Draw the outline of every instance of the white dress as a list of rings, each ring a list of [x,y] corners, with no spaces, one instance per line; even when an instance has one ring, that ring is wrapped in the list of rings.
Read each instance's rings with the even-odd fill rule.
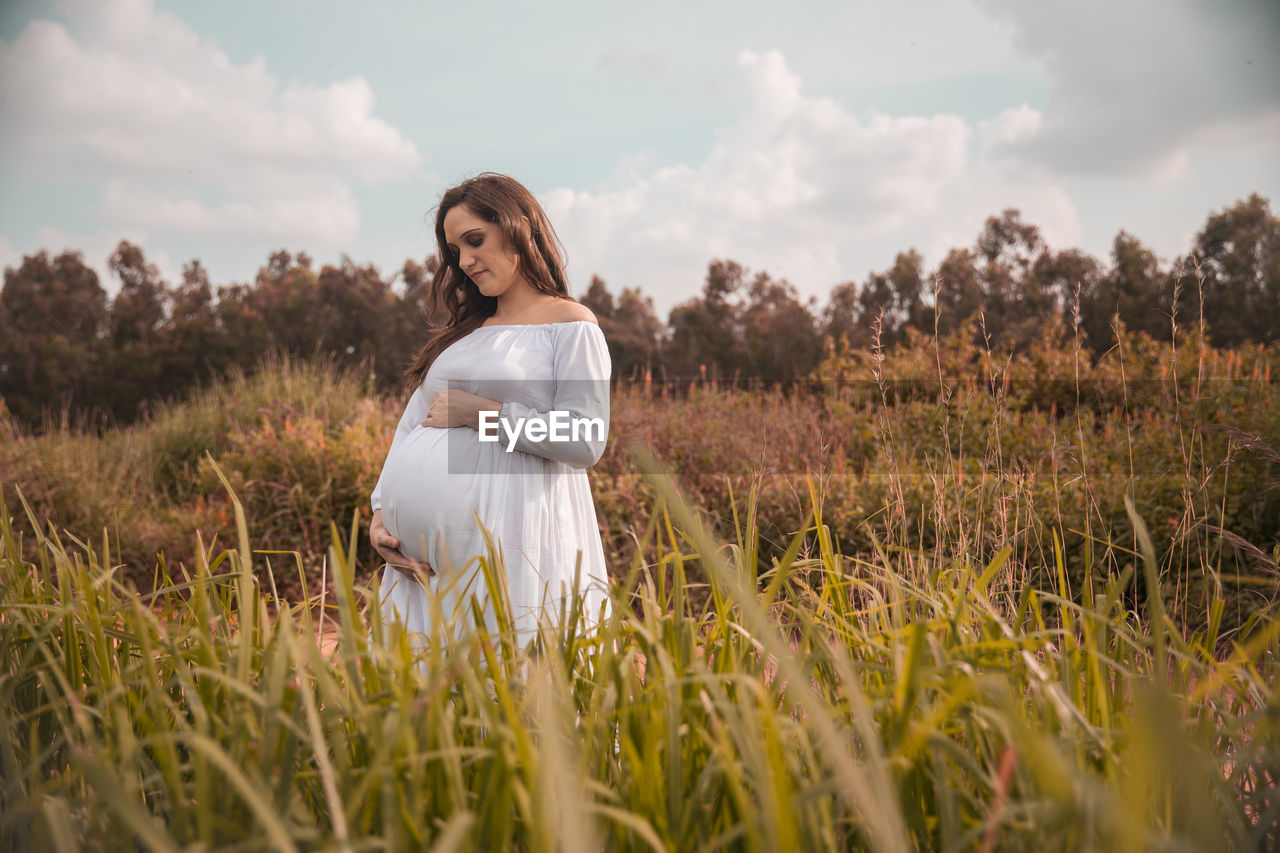
[[[604,553],[586,471],[603,453],[608,433],[610,358],[600,327],[588,320],[545,324],[481,326],[440,353],[406,406],[370,502],[407,555],[428,562],[437,574],[424,585],[410,573],[385,565],[379,594],[384,621],[400,618],[409,632],[432,636],[432,622],[443,618],[441,637],[455,636],[475,623],[469,602],[473,593],[483,606],[488,630],[498,629],[478,558],[488,553],[477,519],[495,539],[505,565],[506,585],[518,642],[527,642],[543,614],[553,620],[569,600],[576,582],[587,626],[609,611]],[[482,433],[469,427],[438,428],[420,426],[438,390],[457,388],[503,403],[499,423],[485,433],[498,440],[481,442]],[[536,440],[539,431],[568,441]],[[583,428],[575,436],[570,427],[576,420]],[[511,429],[524,417],[524,429]]]

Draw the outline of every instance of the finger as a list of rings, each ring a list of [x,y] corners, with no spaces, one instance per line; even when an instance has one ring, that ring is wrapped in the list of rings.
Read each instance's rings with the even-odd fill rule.
[[[403,551],[398,548],[387,548],[382,553],[390,559],[388,560],[394,560],[396,564],[400,565],[411,566],[419,561],[407,556]]]
[[[417,570],[426,571],[433,574],[428,563],[407,556],[403,551],[396,549],[388,549],[383,552],[383,556],[388,558],[388,561],[398,566]]]
[[[389,549],[380,552],[389,564],[398,567],[410,568],[413,561],[398,550]]]
[[[423,574],[429,577],[435,576],[435,572],[428,563],[415,560],[397,552],[398,562],[392,564],[400,568],[408,569],[416,573]]]
[[[398,558],[404,556],[399,549],[398,542],[395,546],[385,540],[375,543],[375,549],[386,558],[390,558],[394,557]]]

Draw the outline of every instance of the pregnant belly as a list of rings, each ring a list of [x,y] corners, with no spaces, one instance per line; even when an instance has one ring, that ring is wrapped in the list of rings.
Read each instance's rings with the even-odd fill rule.
[[[402,550],[407,556],[427,562],[439,572],[450,564],[459,567],[471,557],[483,552],[483,540],[476,522],[476,512],[490,527],[492,512],[481,504],[490,487],[489,478],[481,475],[478,443],[470,430],[418,427],[405,438],[386,462],[382,488],[383,519],[389,531],[401,540]]]

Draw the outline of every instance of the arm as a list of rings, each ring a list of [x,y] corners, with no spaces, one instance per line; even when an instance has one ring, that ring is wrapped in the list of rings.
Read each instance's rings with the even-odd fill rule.
[[[559,331],[553,361],[555,388],[553,405],[549,411],[540,411],[513,401],[502,402],[499,423],[513,427],[522,425],[513,433],[500,424],[499,434],[505,448],[514,439],[514,449],[565,463],[575,468],[586,468],[596,463],[604,452],[609,428],[609,384],[611,364],[605,339],[595,323],[575,323]],[[548,437],[555,432],[569,436],[569,441],[531,440],[530,434]],[[575,440],[573,433],[574,421],[581,427]]]

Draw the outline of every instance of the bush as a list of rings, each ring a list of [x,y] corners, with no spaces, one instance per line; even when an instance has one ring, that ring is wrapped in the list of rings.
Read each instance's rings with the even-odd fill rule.
[[[271,359],[250,376],[237,372],[183,402],[162,407],[145,421],[98,437],[64,428],[32,437],[10,420],[3,422],[10,438],[0,450],[0,476],[6,508],[21,522],[26,518],[17,495],[20,488],[41,521],[83,537],[111,530],[128,576],[144,590],[155,581],[157,563],[194,565],[198,534],[205,547],[230,535],[235,523],[227,495],[210,464],[217,463],[254,509],[252,535],[267,548],[299,552],[317,589],[330,519],[346,528],[356,513],[367,531],[368,499],[397,417],[390,404],[369,397],[359,381],[327,364]],[[298,595],[302,582],[293,570],[280,577],[281,594]],[[372,550],[367,547],[356,557],[363,573],[373,570]]]

